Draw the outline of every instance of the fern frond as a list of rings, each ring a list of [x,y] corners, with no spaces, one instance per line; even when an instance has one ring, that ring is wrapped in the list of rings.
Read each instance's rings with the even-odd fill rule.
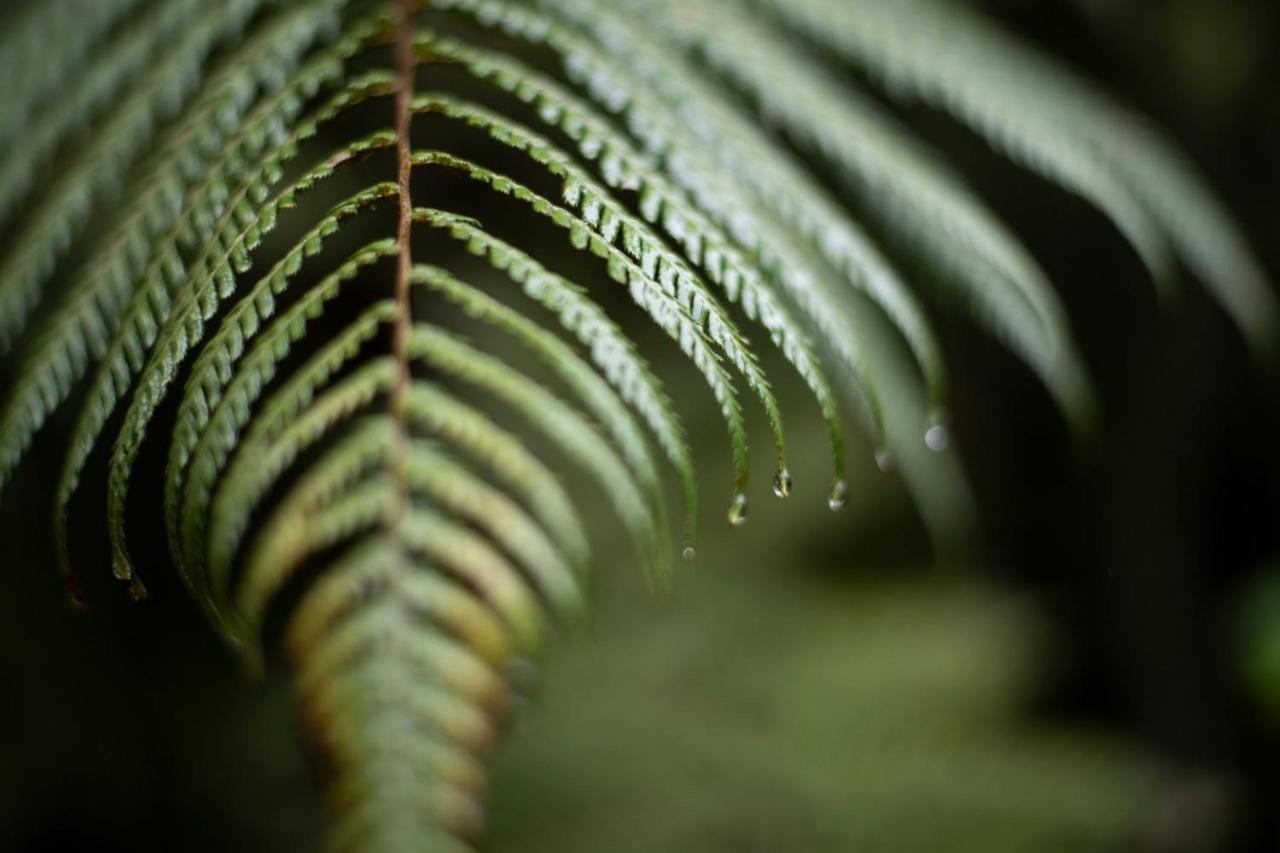
[[[274,307],[270,290],[249,294],[228,312],[216,334],[208,342],[193,366],[176,418],[166,475],[165,514],[172,552],[183,557],[176,562],[190,585],[196,581],[184,568],[195,556],[181,544],[200,541],[188,525],[199,523],[208,502],[212,481],[226,461],[261,389],[269,384],[280,362],[288,356],[292,344],[305,336],[308,323],[321,315],[328,303],[364,269],[399,253],[395,240],[387,239],[363,248],[300,297],[259,336],[255,335]],[[337,357],[346,357],[376,333],[379,321],[386,322],[394,318],[394,310],[380,303],[349,327],[350,332],[334,336]]]
[[[656,5],[643,0],[623,0],[631,5],[660,6],[636,14],[636,19],[663,21],[663,31],[704,58],[707,63],[751,96],[760,110],[834,165],[882,210],[891,226],[899,229],[946,274],[946,281],[962,288],[978,320],[1037,370],[1069,413],[1084,418],[1091,404],[1077,355],[1073,351],[1063,313],[1042,272],[1018,242],[975,197],[847,85],[838,85],[822,67],[745,17],[730,14],[716,2],[678,9],[661,0]],[[577,0],[556,0],[578,8]]]
[[[473,16],[478,23],[553,49],[563,57],[569,74],[581,82],[601,108],[625,114],[629,130],[651,159],[660,162],[668,178],[686,192],[686,200],[672,200],[670,188],[652,180],[651,170],[639,165],[603,122],[590,123],[590,113],[524,69],[447,40],[435,40],[425,49],[429,56],[461,63],[470,71],[535,104],[542,118],[577,140],[584,156],[600,159],[602,173],[611,186],[624,187],[638,183],[642,215],[661,224],[695,261],[705,252],[719,279],[726,260],[734,271],[726,282],[733,299],[737,288],[757,278],[748,267],[734,267],[735,251],[700,222],[701,215],[715,221],[792,298],[835,347],[845,367],[865,382],[868,378],[855,342],[837,318],[848,308],[837,309],[813,280],[824,274],[801,260],[793,241],[806,238],[857,287],[865,288],[907,336],[928,379],[933,401],[940,403],[945,382],[936,343],[915,300],[865,237],[816,189],[802,169],[787,169],[786,156],[760,138],[757,128],[733,115],[722,97],[712,95],[664,65],[679,62],[679,57],[636,54],[628,64],[598,49],[597,44],[555,20],[509,3],[450,0],[444,5]],[[617,49],[628,46],[614,29],[620,22],[587,6],[573,13],[603,27],[598,39]],[[705,121],[685,122],[685,102],[710,111],[721,123],[714,128]],[[865,383],[875,427],[880,427],[874,387]],[[753,200],[742,191],[743,180],[757,191]],[[761,205],[773,207],[772,215],[762,215],[753,209]],[[696,214],[688,209],[688,200],[699,206]],[[742,300],[751,306],[752,294]]]
[[[208,162],[192,161],[182,141],[199,128],[208,142],[214,131],[198,124],[176,128],[170,144],[143,177],[146,185],[98,253],[101,263],[85,268],[24,361],[24,369],[0,417],[0,485],[6,480],[35,433],[83,376],[91,361],[105,363],[120,376],[131,370],[128,354],[146,351],[171,308],[173,295],[186,283],[189,272],[181,247],[201,245],[221,229],[227,211],[261,196],[278,178],[299,144],[325,120],[390,85],[384,76],[357,79],[293,133],[287,131],[307,101],[324,88],[343,81],[343,60],[372,38],[375,26],[360,26],[289,80],[276,94],[266,99]],[[207,109],[224,120],[234,112],[236,101],[216,101]],[[176,211],[171,196],[181,192],[179,181],[191,172],[193,185]]]
[[[138,4],[140,0],[104,0],[89,5],[73,0],[50,0],[45,6],[51,8],[43,14],[27,12],[16,17],[0,36],[0,78],[9,82],[8,96],[0,106],[0,151],[7,151],[12,144],[14,135],[31,114],[34,105],[57,89],[82,66],[92,51]]]
[[[274,395],[263,401],[260,416],[241,441],[238,461],[250,460],[248,470],[231,465],[210,501],[210,529],[206,543],[203,518],[188,528],[191,539],[187,544],[186,563],[197,597],[207,604],[216,620],[230,610],[223,588],[232,571],[231,560],[246,531],[251,513],[278,479],[300,454],[393,388],[400,374],[390,358],[372,360],[316,399],[316,394],[344,367],[358,355],[361,343],[369,340],[393,318],[389,304],[379,304],[336,335]],[[208,550],[207,579],[202,578],[203,554]],[[203,489],[193,495],[193,511],[199,507]],[[263,427],[278,422],[277,434]],[[285,419],[291,421],[287,429],[283,425]]]
[[[252,266],[250,253],[274,225],[279,211],[296,205],[296,194],[314,187],[316,181],[332,173],[333,167],[327,162],[271,201],[224,244],[221,256],[210,264],[200,263],[194,269],[189,289],[181,294],[171,315],[155,339],[148,362],[139,372],[138,391],[131,399],[119,437],[113,449],[108,488],[108,513],[112,530],[113,572],[119,580],[135,578],[124,543],[124,508],[132,466],[150,420],[187,353],[203,338],[206,320],[214,315],[225,292],[228,296],[235,286],[234,271],[245,272]],[[269,312],[275,306],[273,297],[284,289],[305,258],[319,254],[325,238],[337,232],[339,224],[380,200],[396,197],[395,186],[386,182],[357,193],[334,208],[303,236],[251,291],[251,298],[240,303],[246,311]],[[69,457],[59,487],[58,519],[65,518],[65,507],[78,483],[81,466],[95,444],[100,429],[121,393],[117,386],[118,377],[100,373],[91,394],[91,400],[73,438],[74,454]],[[388,135],[380,133],[345,148],[340,156],[348,158],[388,143]]]
[[[910,0],[903,9],[875,0],[835,1],[825,0],[761,0],[764,6],[820,43],[874,73],[894,94],[916,97],[948,111],[1022,163],[1088,199],[1113,220],[1143,258],[1158,284],[1165,285],[1172,279],[1175,253],[1194,270],[1255,345],[1269,345],[1280,322],[1280,309],[1264,275],[1234,225],[1183,158],[1143,122],[1113,102],[1082,77],[1060,67],[960,4],[939,0]]]
[[[398,450],[395,424],[375,420],[367,423],[334,448],[282,502],[249,557],[236,594],[251,633],[259,630],[262,610],[309,553],[330,549],[336,542],[358,536],[385,521],[395,502],[395,483],[384,475],[367,476],[386,465]],[[582,600],[576,574],[541,529],[519,506],[426,443],[417,443],[409,451],[406,474],[414,498],[471,526],[522,565],[524,572],[497,571],[472,578],[526,650],[535,648],[543,629],[542,600],[563,615],[581,610]]]
[[[575,565],[586,565],[589,551],[585,534],[565,490],[550,469],[527,450],[518,437],[494,424],[492,420],[432,384],[416,381],[408,392],[407,413],[413,426],[458,449],[466,456],[489,471],[490,475],[517,496],[553,536]]]
[[[761,324],[810,389],[825,417],[832,443],[835,471],[839,474],[843,467],[842,430],[827,378],[816,361],[803,331],[787,310],[761,282],[753,267],[733,248],[726,245],[723,235],[697,216],[680,213],[684,206],[660,177],[652,174],[640,187],[644,207],[652,220],[658,220],[660,205],[669,213],[659,221],[669,236],[683,246],[686,258],[700,267],[705,277],[723,288],[730,303],[740,301],[747,316]],[[661,245],[598,183],[547,140],[479,106],[428,93],[415,98],[415,111],[443,115],[487,131],[496,140],[526,153],[564,183],[563,198],[609,244],[621,237],[622,247],[632,259],[657,271],[648,273],[651,278],[675,277],[677,290],[693,288],[682,282],[691,272],[676,265],[671,271],[662,265],[678,263],[662,253]],[[588,151],[605,148],[608,134],[600,139],[586,139],[583,145]],[[785,453],[779,448],[779,468],[785,471]],[[694,300],[694,311],[701,295],[695,289],[687,299]],[[621,148],[624,141],[613,135],[614,147]],[[621,156],[617,168],[626,168]]]
[[[341,818],[332,838],[336,849],[425,849],[447,851],[471,849],[454,836],[476,833],[484,784],[478,760],[493,746],[506,697],[501,668],[512,656],[505,643],[494,642],[508,632],[491,621],[488,605],[459,583],[444,580],[427,565],[413,562],[399,550],[371,545],[335,565],[299,605],[289,631],[289,646],[298,665],[298,693],[311,729],[326,748],[338,780],[330,797]],[[346,591],[372,576],[379,581],[372,601],[362,594],[352,607]],[[401,785],[380,784],[383,778],[401,779]]]
[[[160,499],[169,551],[184,583],[221,635],[261,671],[271,658],[276,625],[328,783],[337,850],[465,850],[483,825],[484,761],[511,702],[515,668],[583,609],[590,554],[582,501],[601,495],[660,583],[671,568],[667,465],[683,501],[684,555],[697,543],[699,480],[680,414],[627,327],[607,308],[615,284],[675,346],[672,356],[715,401],[732,459],[731,525],[745,520],[749,485],[748,422],[735,382],[758,401],[774,447],[776,494],[792,492],[781,406],[754,331],[818,407],[831,446],[833,510],[847,499],[841,396],[865,407],[876,452],[895,455],[939,537],[955,529],[964,487],[955,460],[931,454],[944,446],[945,361],[922,302],[883,249],[841,204],[849,190],[865,215],[940,272],[938,284],[1037,371],[1069,412],[1086,409],[1089,395],[1060,305],[1033,257],[948,167],[822,62],[767,28],[773,19],[968,121],[1004,150],[1102,206],[1163,280],[1173,252],[1202,274],[1256,340],[1274,325],[1274,298],[1227,218],[1164,144],[1096,94],[969,15],[941,4],[762,0],[209,0],[49,2],[28,7],[0,39],[0,77],[15,90],[0,108],[0,353],[20,352],[0,419],[0,487],[60,406],[82,394],[56,490],[54,525],[62,568],[70,571],[70,506],[102,443],[108,443],[106,513],[113,573],[144,595],[130,548],[154,443],[161,442]],[[538,224],[556,245],[466,215],[445,185]],[[459,314],[503,345],[491,353],[450,328]],[[926,26],[942,20],[963,36],[937,50]],[[827,167],[845,186],[826,187],[805,158]],[[1062,97],[1033,99],[1028,88],[1043,85]],[[482,137],[500,163],[471,148]],[[1001,84],[996,66],[1024,75]]]
[[[441,329],[421,325],[415,327],[410,342],[410,352],[413,358],[455,379],[477,387],[520,414],[529,424],[542,432],[547,440],[557,445],[563,454],[590,471],[639,546],[644,560],[661,574],[667,559],[666,532],[660,528],[639,484],[618,454],[577,411],[503,362],[494,359]]]
[[[520,286],[525,294],[557,314],[562,326],[590,350],[592,360],[625,401],[639,413],[679,477],[685,508],[685,538],[688,548],[696,544],[698,491],[692,455],[679,420],[659,382],[628,339],[601,308],[571,282],[551,272],[515,247],[493,236],[468,219],[444,212],[419,208],[415,213],[416,221],[438,228],[447,229],[451,236],[467,244],[468,251],[482,257]],[[631,432],[628,427],[615,427],[614,432]],[[609,415],[604,422],[618,420],[618,415]]]
[[[174,43],[184,24],[192,20],[201,5],[193,0],[179,0],[157,14],[143,17],[136,25],[124,29],[91,59],[88,71],[78,68],[72,92],[62,92],[51,110],[43,112],[33,127],[26,128],[22,141],[0,167],[0,221],[8,220],[13,208],[35,179],[38,167],[48,159],[57,145],[74,130],[100,115],[132,84],[145,77],[149,63],[165,53],[166,46]],[[215,13],[204,17],[201,37],[208,38],[207,27],[216,24],[219,15]],[[53,23],[48,16],[33,16],[28,18],[34,30],[43,22]],[[99,20],[98,27],[110,22],[113,11],[107,8],[105,21]],[[38,59],[29,63],[34,69],[43,65]],[[58,22],[56,26],[65,27],[66,22]],[[9,121],[16,124],[17,116]]]
[[[213,589],[216,612],[227,612],[229,599],[222,592],[230,573],[231,555],[237,550],[247,526],[248,517],[283,471],[307,448],[324,437],[338,422],[369,405],[375,397],[388,392],[395,379],[390,361],[376,361],[334,387],[301,414],[291,414],[289,427],[281,429],[266,446],[265,425],[271,423],[271,410],[295,410],[294,401],[313,373],[305,368],[263,408],[222,481],[211,512],[209,583]],[[409,392],[407,412],[411,426],[454,447],[479,464],[535,514],[576,566],[586,564],[588,553],[586,538],[568,495],[549,469],[534,457],[515,436],[497,427],[486,417],[431,385],[416,382]]]
[[[716,350],[738,371],[765,410],[774,437],[779,471],[786,470],[786,450],[779,407],[755,355],[723,305],[715,299],[703,281],[639,219],[618,217],[616,230],[602,221],[593,223],[557,206],[521,184],[464,159],[440,151],[415,153],[415,164],[449,168],[521,201],[565,231],[575,249],[588,251],[607,262],[610,278],[627,286],[633,301],[647,312],[679,344],[702,371],[720,403],[734,443],[737,495],[745,493],[748,475],[742,417],[729,378],[716,355]],[[621,248],[612,241],[620,239]]]
[[[179,3],[165,5],[174,27],[185,26],[184,34],[166,51],[163,61],[151,63],[144,78],[136,84],[125,101],[114,106],[107,121],[95,132],[92,142],[70,163],[63,166],[35,212],[25,219],[15,247],[0,266],[0,353],[8,350],[39,298],[42,285],[88,219],[92,207],[100,197],[118,195],[121,176],[136,153],[148,142],[157,123],[180,109],[200,81],[204,61],[219,41],[235,39],[260,0],[226,0],[226,5],[216,4],[192,23],[190,19],[201,4]],[[36,164],[20,154],[5,159],[5,171],[0,174],[0,222],[8,218],[14,205],[31,186]],[[24,143],[18,150],[42,157],[54,143],[51,138],[45,145]]]
[[[166,517],[172,548],[186,580],[200,597],[199,574],[185,567],[202,565],[203,524],[217,476],[222,471],[261,389],[268,385],[279,362],[288,355],[290,343],[304,335],[307,319],[319,316],[325,301],[334,298],[342,284],[355,276],[361,268],[397,253],[394,241],[388,240],[367,247],[302,297],[246,348],[244,338],[253,336],[258,320],[237,318],[237,310],[254,303],[249,298],[237,305],[196,362],[179,409],[166,477]],[[420,267],[414,270],[414,283],[441,290],[473,316],[498,323],[516,335],[551,366],[610,430],[634,473],[651,497],[651,507],[660,528],[664,528],[664,508],[657,470],[638,427],[607,385],[558,338],[438,268]],[[392,316],[385,306],[376,306],[368,312],[369,322],[353,324],[350,334],[337,335],[320,362],[328,374],[334,372],[327,356],[349,358],[360,341],[372,336],[375,320],[388,321]],[[228,347],[246,353],[234,369]],[[357,386],[368,401],[379,390],[374,386]],[[377,371],[385,392],[390,380],[385,371]]]
[[[459,305],[469,318],[489,324],[513,337],[540,360],[568,388],[612,440],[642,490],[647,493],[657,529],[666,530],[664,494],[656,465],[637,422],[623,403],[606,382],[560,338],[440,268],[424,265],[414,267],[412,282],[443,294],[447,299]]]

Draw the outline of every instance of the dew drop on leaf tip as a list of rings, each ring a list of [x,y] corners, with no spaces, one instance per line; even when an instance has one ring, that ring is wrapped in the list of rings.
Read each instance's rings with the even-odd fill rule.
[[[845,480],[838,480],[833,484],[828,497],[828,506],[831,511],[837,511],[843,508],[848,498],[849,488]]]
[[[748,503],[745,494],[739,494],[734,497],[728,512],[728,523],[733,527],[740,527],[746,522],[748,511]]]
[[[924,440],[929,450],[936,452],[941,452],[947,449],[950,443],[950,433],[945,413],[938,412],[930,420],[930,424],[925,433]]]
[[[787,468],[780,468],[773,478],[773,491],[776,496],[784,499],[790,496],[793,483],[792,476]]]

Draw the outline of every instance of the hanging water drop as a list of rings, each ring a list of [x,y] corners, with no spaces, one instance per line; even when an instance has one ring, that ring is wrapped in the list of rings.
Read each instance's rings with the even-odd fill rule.
[[[878,468],[884,473],[890,473],[894,471],[896,467],[896,462],[891,452],[886,448],[877,448],[875,452],[875,461]]]
[[[833,484],[828,497],[828,506],[831,511],[837,511],[843,508],[848,499],[849,489],[848,484],[843,480],[838,480]]]
[[[691,546],[687,546],[683,549],[682,558],[687,562],[691,562],[695,560],[697,555],[695,548]]]
[[[950,438],[946,415],[942,413],[937,413],[931,418],[931,422],[925,434],[925,444],[931,451],[942,452],[949,446]]]
[[[743,494],[739,494],[734,497],[728,512],[728,523],[733,527],[741,527],[746,521],[748,510],[747,497]]]
[[[784,499],[790,496],[793,482],[792,477],[788,469],[784,468],[780,468],[773,478],[773,491],[776,496]]]

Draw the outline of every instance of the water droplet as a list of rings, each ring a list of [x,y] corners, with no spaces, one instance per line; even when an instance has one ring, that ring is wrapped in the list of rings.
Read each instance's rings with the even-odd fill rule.
[[[780,468],[773,478],[773,490],[775,495],[780,498],[785,498],[789,497],[791,492],[793,483],[792,476],[786,468]]]
[[[838,480],[833,485],[829,494],[828,501],[828,505],[831,511],[837,511],[843,508],[847,500],[849,492],[848,484],[843,480]]]
[[[746,521],[748,510],[747,497],[743,494],[739,494],[734,497],[728,512],[728,521],[731,527],[741,527]]]
[[[878,448],[875,452],[875,461],[878,468],[885,473],[890,473],[894,471],[896,467],[896,462],[891,452],[885,448]]]
[[[683,549],[682,558],[687,562],[691,562],[695,560],[697,555],[695,548],[688,546]]]
[[[950,442],[950,438],[946,414],[937,412],[931,419],[931,424],[925,432],[925,444],[931,451],[940,452],[946,450]]]

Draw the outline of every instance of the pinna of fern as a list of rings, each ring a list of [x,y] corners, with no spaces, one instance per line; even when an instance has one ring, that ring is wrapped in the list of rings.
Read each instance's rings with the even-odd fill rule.
[[[534,446],[551,448],[596,484],[660,584],[676,550],[695,553],[700,485],[678,410],[611,304],[611,284],[666,335],[716,402],[733,461],[729,523],[747,518],[748,416],[758,404],[773,438],[773,492],[792,493],[782,412],[755,341],[767,342],[809,393],[826,426],[834,472],[824,499],[836,510],[847,496],[840,394],[854,389],[874,444],[904,457],[944,445],[945,361],[920,297],[871,233],[883,229],[922,258],[973,317],[1041,376],[1070,418],[1087,420],[1090,392],[1061,305],[1033,257],[969,187],[841,73],[841,62],[862,68],[873,82],[947,109],[1013,158],[1096,204],[1132,244],[1163,288],[1180,258],[1259,345],[1275,331],[1276,299],[1226,215],[1167,143],[1103,96],[957,3],[871,0],[298,0],[62,0],[23,6],[0,37],[0,67],[16,85],[0,109],[0,350],[16,365],[0,417],[0,486],[8,482],[38,433],[74,395],[78,403],[53,514],[63,571],[70,573],[70,506],[99,447],[108,449],[106,507],[114,575],[145,595],[128,536],[139,462],[164,441],[161,501],[169,553],[182,579],[222,635],[259,666],[280,634],[308,726],[325,757],[337,849],[465,849],[481,830],[485,754],[509,703],[509,669],[584,605],[589,548],[578,495]],[[445,179],[539,224],[538,241],[450,206],[457,194],[422,191]],[[920,373],[915,399],[886,365],[887,329],[904,341]],[[455,317],[521,355],[507,359],[449,327]],[[671,544],[668,477],[681,497],[681,546]],[[833,193],[790,146],[840,177]],[[576,255],[595,275],[557,271],[557,259]],[[876,221],[855,222],[846,197]]]

